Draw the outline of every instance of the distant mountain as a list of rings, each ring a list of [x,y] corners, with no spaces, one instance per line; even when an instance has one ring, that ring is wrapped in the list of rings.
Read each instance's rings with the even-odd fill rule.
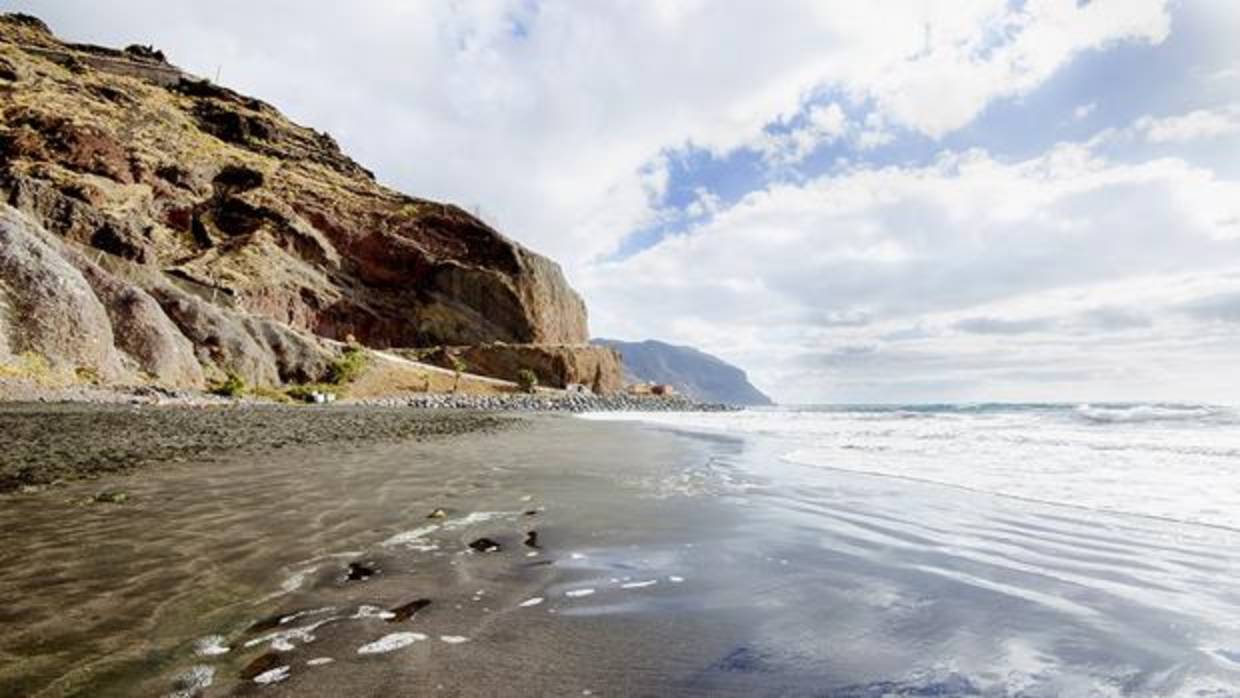
[[[598,338],[591,341],[595,344],[610,347],[620,352],[626,371],[633,381],[669,384],[685,395],[698,400],[743,405],[761,406],[774,404],[770,398],[750,384],[744,371],[718,358],[687,346],[677,346],[653,340],[630,342]]]

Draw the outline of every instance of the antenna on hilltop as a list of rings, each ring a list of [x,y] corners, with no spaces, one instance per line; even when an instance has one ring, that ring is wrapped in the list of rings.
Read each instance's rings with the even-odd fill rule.
[[[218,85],[220,80],[220,74],[222,69],[222,65],[217,65],[217,69],[214,82]]]

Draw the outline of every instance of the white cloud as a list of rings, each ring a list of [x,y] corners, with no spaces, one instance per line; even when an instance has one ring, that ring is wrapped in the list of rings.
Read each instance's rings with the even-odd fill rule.
[[[1134,124],[1134,129],[1151,143],[1180,143],[1240,134],[1240,103],[1212,109],[1200,109],[1185,114],[1159,118],[1147,116],[1140,119]]]
[[[1079,105],[1073,109],[1073,118],[1079,121],[1084,119],[1091,115],[1096,110],[1097,106],[1097,102],[1090,102],[1090,103]]]
[[[345,147],[385,180],[414,194],[451,200],[481,212],[508,234],[563,261],[570,274],[658,216],[661,154],[689,143],[719,154],[756,141],[767,126],[790,120],[826,88],[877,111],[857,142],[867,148],[890,141],[892,126],[939,136],[965,125],[994,99],[1026,94],[1079,53],[1123,40],[1160,41],[1168,28],[1165,0],[1098,0],[1078,7],[1076,0],[1032,0],[1015,9],[1005,0],[929,3],[909,0],[751,3],[655,2],[622,4],[513,0],[485,3],[375,1],[363,3],[219,0],[208,5],[184,1],[131,0],[89,5],[69,0],[15,0],[11,7],[41,15],[67,37],[115,44],[155,42],[180,64],[207,76],[222,68],[223,82],[270,100],[310,125],[332,132]],[[840,105],[812,108],[807,129],[776,149],[795,159],[822,140],[839,137],[844,120]]]
[[[633,336],[646,333],[715,350],[750,367],[762,385],[791,400],[917,398],[920,381],[943,378],[990,399],[1041,388],[1029,376],[1033,366],[1057,366],[1075,388],[1114,398],[1122,391],[1166,390],[1164,364],[1182,361],[1202,371],[1212,357],[1225,374],[1232,359],[1193,355],[1199,343],[1226,331],[1240,339],[1240,325],[1203,334],[1198,317],[1174,309],[1240,287],[1240,239],[1227,221],[1240,219],[1240,184],[1173,157],[1129,164],[1108,160],[1081,145],[1064,144],[1030,160],[1006,164],[981,151],[946,153],[928,167],[858,168],[800,184],[782,183],[752,194],[691,231],[624,261],[598,268],[587,281],[596,314],[608,333]],[[796,374],[780,357],[791,351],[806,356],[833,356],[829,365]],[[932,362],[879,362],[893,351],[894,342],[936,359]],[[1119,340],[1128,341],[1123,385],[1107,366],[1117,360],[1109,347]],[[842,359],[831,352],[850,346],[871,346],[870,359]],[[851,326],[825,320],[849,315],[863,320]],[[1001,364],[1007,384],[991,384]]]

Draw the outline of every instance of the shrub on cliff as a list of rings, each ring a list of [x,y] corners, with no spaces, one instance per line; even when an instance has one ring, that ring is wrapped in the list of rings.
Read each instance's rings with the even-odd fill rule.
[[[213,394],[220,396],[233,398],[242,396],[246,391],[246,385],[243,379],[235,373],[229,373],[223,380],[213,385],[210,391]]]
[[[531,369],[521,369],[517,375],[517,384],[521,391],[527,393],[534,393],[539,383],[537,375]]]
[[[357,378],[369,363],[369,358],[364,348],[357,346],[348,346],[342,354],[329,365],[327,373],[327,382],[333,385],[339,386],[348,384]]]

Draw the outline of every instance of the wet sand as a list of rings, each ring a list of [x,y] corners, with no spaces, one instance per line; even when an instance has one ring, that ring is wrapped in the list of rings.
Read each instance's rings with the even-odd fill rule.
[[[1235,531],[996,496],[910,480],[797,464],[779,440],[531,414],[518,427],[415,441],[353,441],[219,454],[0,499],[0,695],[7,696],[680,696],[1230,696],[1240,694],[1240,540]],[[102,488],[126,492],[124,504],[81,504]]]
[[[0,499],[1,569],[0,695],[423,695],[512,695],[608,693],[642,677],[642,667],[683,655],[686,669],[700,667],[713,652],[706,627],[680,624],[672,610],[689,583],[680,560],[695,543],[685,516],[710,516],[672,495],[702,486],[690,473],[707,455],[687,440],[671,435],[637,437],[638,426],[587,423],[566,417],[530,416],[521,427],[420,442],[380,443],[356,441],[238,452],[203,463],[191,460]],[[103,487],[128,494],[123,504],[82,504]],[[476,552],[468,546],[483,536],[502,546],[498,552]],[[72,451],[82,433],[67,430],[61,449]]]

